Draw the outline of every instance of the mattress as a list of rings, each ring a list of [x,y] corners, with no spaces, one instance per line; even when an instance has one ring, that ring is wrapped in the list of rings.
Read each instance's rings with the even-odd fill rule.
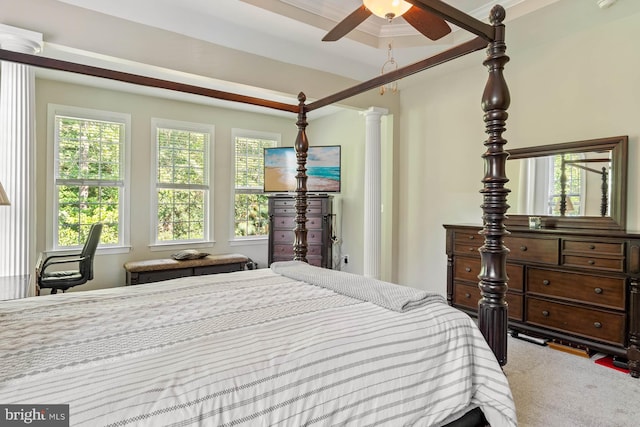
[[[480,407],[492,426],[516,426],[515,408],[507,380],[471,317],[447,305],[441,296],[347,274],[320,269],[301,263],[276,263],[275,268],[191,277],[127,287],[37,297],[0,302],[0,404],[68,404],[72,426],[192,426],[404,425],[439,426],[474,408]]]

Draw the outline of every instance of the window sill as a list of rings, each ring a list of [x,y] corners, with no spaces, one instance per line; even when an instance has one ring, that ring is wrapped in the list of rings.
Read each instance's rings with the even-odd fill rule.
[[[131,246],[109,246],[105,247],[98,247],[96,251],[96,255],[106,255],[127,253],[131,252]],[[48,256],[53,255],[74,255],[79,253],[83,248],[79,246],[79,247],[71,249],[62,249],[48,250],[43,252]]]

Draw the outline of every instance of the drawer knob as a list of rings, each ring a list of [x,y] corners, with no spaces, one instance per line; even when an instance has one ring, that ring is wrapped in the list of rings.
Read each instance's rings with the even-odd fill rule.
[[[588,264],[590,265],[594,265],[595,263],[595,261],[593,260],[588,260]]]
[[[475,236],[471,235],[469,236],[469,240],[474,240],[475,238]]]
[[[543,285],[547,286],[550,285],[550,281],[546,279],[542,281]]]
[[[469,247],[469,251],[473,251],[476,249],[473,247]]]
[[[598,287],[594,289],[594,292],[597,294],[601,294],[603,293],[603,289]]]
[[[470,297],[471,299],[471,294],[469,293],[465,293],[465,298],[469,299]]]
[[[543,309],[542,314],[544,317],[548,317],[550,315],[549,311],[545,310],[544,311]]]
[[[520,250],[523,251],[527,251],[527,246],[523,245],[521,247],[520,245]]]
[[[465,271],[467,272],[471,272],[471,268],[469,267],[465,267]]]
[[[594,327],[600,329],[598,328],[602,328],[602,323],[600,322],[594,322]]]
[[[593,244],[589,246],[590,251],[591,250],[594,250],[596,248],[595,245],[594,246]]]

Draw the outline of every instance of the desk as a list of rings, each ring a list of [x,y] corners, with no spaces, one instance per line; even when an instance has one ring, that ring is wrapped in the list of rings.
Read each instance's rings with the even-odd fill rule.
[[[30,276],[28,275],[0,277],[0,300],[7,300],[23,298],[30,296]]]

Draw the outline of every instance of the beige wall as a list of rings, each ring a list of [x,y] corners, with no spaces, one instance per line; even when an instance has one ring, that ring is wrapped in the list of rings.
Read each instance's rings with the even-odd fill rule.
[[[231,128],[237,128],[282,133],[282,145],[292,146],[297,134],[294,115],[282,117],[233,110],[73,84],[45,79],[38,79],[36,88],[37,116],[36,178],[37,182],[36,253],[47,250],[46,236],[51,224],[46,207],[47,176],[46,171],[50,161],[47,156],[47,105],[51,103],[131,114],[132,130],[131,169],[131,252],[119,254],[99,254],[96,261],[96,273],[94,281],[78,290],[118,286],[124,283],[123,263],[132,260],[166,257],[176,250],[154,251],[150,250],[151,132],[150,121],[152,117],[215,125],[213,210],[211,218],[213,222],[215,243],[212,247],[203,249],[212,253],[239,252],[249,256],[263,267],[267,264],[267,240],[245,244],[229,241],[233,216],[231,195],[232,173]],[[345,271],[363,273],[363,241],[365,117],[359,109],[345,109],[336,113],[310,120],[307,133],[311,145],[342,145],[342,192],[334,196],[334,206],[337,243],[334,247],[334,265],[340,264],[340,254],[349,254],[349,265],[338,265]],[[392,280],[393,242],[394,237],[393,206],[393,115],[382,119],[383,166],[382,171],[385,194],[384,202],[387,208],[383,214],[383,261],[381,272],[385,279]],[[400,102],[397,97],[389,101]]]
[[[126,261],[166,257],[176,250],[154,251],[150,249],[151,133],[151,117],[215,125],[212,211],[215,245],[201,250],[213,253],[239,252],[248,255],[263,268],[267,265],[267,241],[245,243],[230,241],[233,221],[232,202],[232,153],[231,130],[237,128],[278,133],[282,134],[282,146],[292,146],[297,136],[296,115],[282,117],[235,110],[92,87],[39,78],[36,84],[37,123],[36,170],[36,254],[47,249],[46,236],[51,224],[46,207],[47,176],[46,171],[50,161],[47,155],[47,104],[58,104],[131,114],[132,131],[131,152],[131,252],[116,254],[99,253],[97,257],[95,279],[80,290],[119,286],[126,280],[123,265]],[[342,192],[335,195],[336,226],[340,243],[335,246],[335,262],[339,262],[339,253],[350,254],[350,263],[342,269],[361,274],[363,267],[363,201],[365,118],[359,110],[345,109],[335,113],[309,120],[307,132],[311,145],[342,145]],[[393,126],[392,119],[383,119],[385,151],[393,151],[393,143],[386,126]],[[391,276],[391,244],[387,246],[385,275]],[[387,155],[383,172],[389,177],[392,173],[391,157]],[[387,224],[387,235],[391,235],[390,213],[394,210],[389,209]]]
[[[213,178],[212,211],[215,245],[204,250],[213,253],[239,252],[247,255],[265,267],[267,260],[267,249],[266,240],[259,243],[247,244],[230,243],[233,222],[232,201],[232,152],[231,129],[236,128],[281,133],[283,145],[293,145],[297,134],[294,115],[284,118],[201,105],[197,104],[76,85],[48,80],[37,79],[36,88],[37,110],[36,127],[37,142],[36,153],[37,210],[36,217],[36,254],[46,249],[46,234],[47,214],[46,210],[47,130],[47,107],[49,103],[104,110],[131,114],[132,131],[131,152],[131,252],[121,254],[102,254],[97,257],[95,280],[83,289],[124,285],[125,274],[122,264],[127,261],[169,256],[176,249],[157,252],[152,252],[149,247],[150,240],[151,142],[151,117],[209,124],[215,125]]]
[[[342,270],[352,272],[363,272],[362,248],[363,242],[363,202],[364,166],[365,124],[364,116],[357,111],[351,110],[319,119],[311,124],[308,129],[309,140],[311,145],[329,145],[336,144],[342,146],[341,152],[342,160],[341,175],[342,179],[341,192],[334,197],[334,211],[336,215],[336,231],[339,242],[334,247],[334,265],[340,262],[340,256],[346,254],[350,255],[349,264],[341,267]]]
[[[507,147],[522,147],[620,135],[629,135],[628,229],[640,230],[640,216],[638,175],[640,132],[640,80],[637,73],[640,68],[640,15],[637,11],[637,4],[632,4],[636,10],[624,17],[622,8],[610,13],[622,13],[621,19],[580,29],[551,39],[532,40],[517,32],[517,21],[507,32],[508,53],[511,58],[505,71],[512,99],[505,137],[508,141]],[[480,99],[486,78],[486,70],[480,65],[485,53],[481,52],[464,61],[466,68],[460,70],[446,66],[431,74],[427,73],[411,83],[410,91],[403,87],[401,98],[401,117],[399,197],[399,236],[398,269],[400,282],[444,294],[446,289],[445,223],[481,223],[481,197],[478,192],[482,186],[483,164],[480,157],[484,150],[482,143],[485,138]],[[559,7],[571,6],[571,2],[560,2]],[[509,35],[513,33],[515,43],[509,44]]]

